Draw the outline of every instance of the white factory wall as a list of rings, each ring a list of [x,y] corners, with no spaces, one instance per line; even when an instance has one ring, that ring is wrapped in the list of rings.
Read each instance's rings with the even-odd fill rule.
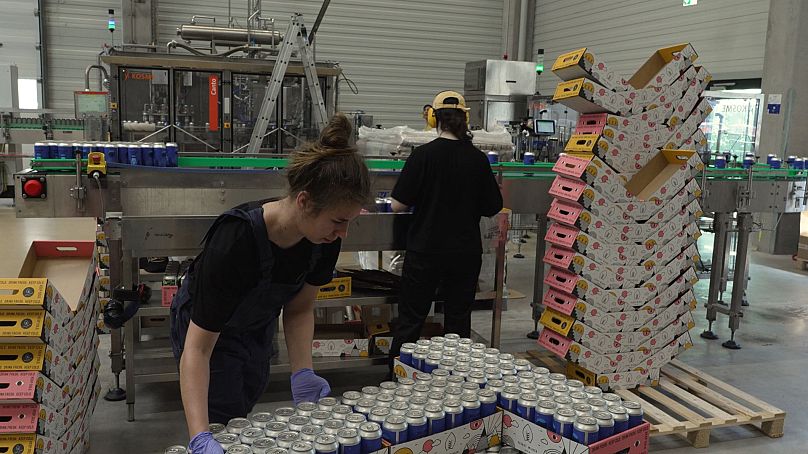
[[[73,92],[84,88],[84,70],[89,65],[97,63],[97,59],[105,43],[121,44],[121,34],[117,32],[113,36],[107,29],[108,9],[115,9],[116,19],[120,28],[121,0],[45,0],[45,7],[48,77],[48,107],[56,109],[74,109]],[[98,89],[95,69],[91,75],[91,89]]]
[[[0,65],[4,66],[11,65],[16,65],[18,69],[18,78],[23,79],[39,79],[40,56],[38,48],[39,40],[38,18],[35,14],[37,7],[36,1],[28,0],[2,0],[0,14]]]
[[[699,54],[698,63],[706,67],[716,79],[761,78],[765,48],[769,1],[751,0],[702,0],[695,6],[684,7],[680,0],[641,0],[605,1],[537,0],[535,14],[534,49],[544,48],[545,52],[545,72],[539,77],[539,91],[547,96],[552,93],[559,79],[549,71],[558,54],[588,46],[615,71],[629,77],[648,57],[655,49],[682,42],[691,42]]]
[[[419,127],[423,125],[420,115],[422,105],[430,103],[436,92],[446,89],[462,91],[465,62],[498,57],[501,51],[503,0],[448,0],[437,2],[430,0],[389,1],[367,0],[341,0],[331,3],[317,36],[316,56],[318,60],[330,60],[339,62],[346,75],[356,83],[359,93],[353,95],[344,81],[340,83],[340,109],[345,110],[363,110],[374,116],[374,121],[387,127],[404,124]],[[158,4],[158,33],[162,45],[175,38],[177,26],[190,20],[192,14],[217,16],[217,24],[227,24],[227,2],[220,0],[160,0]],[[323,0],[278,0],[263,2],[265,16],[275,17],[277,29],[286,30],[291,12],[301,12],[308,27],[313,24]],[[246,2],[233,1],[233,12],[241,26],[245,25]]]

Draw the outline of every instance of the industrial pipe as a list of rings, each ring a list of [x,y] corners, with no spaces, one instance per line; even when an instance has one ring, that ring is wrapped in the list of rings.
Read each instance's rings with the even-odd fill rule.
[[[518,44],[517,61],[525,61],[526,57],[526,46],[527,30],[529,3],[528,5],[529,0],[521,0],[520,5],[519,31],[518,38]]]
[[[233,28],[205,25],[196,25],[184,24],[177,29],[177,33],[183,40],[190,41],[194,40],[207,41],[212,41],[223,44],[242,44],[250,42],[256,44],[275,44],[280,43],[283,39],[281,32],[256,29]]]
[[[106,69],[101,65],[89,65],[85,70],[85,91],[90,91],[90,86],[89,77],[90,73],[93,68],[98,69],[103,75],[104,80],[109,81],[109,75]],[[101,91],[103,91],[103,83],[102,81]]]
[[[170,49],[175,47],[179,47],[189,51],[190,52],[196,55],[201,56],[209,56],[189,46],[182,43],[175,41],[177,40],[171,40],[166,46],[170,54]]]

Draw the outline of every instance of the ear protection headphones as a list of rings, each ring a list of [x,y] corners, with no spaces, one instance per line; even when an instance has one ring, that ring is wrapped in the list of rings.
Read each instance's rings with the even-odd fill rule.
[[[151,296],[151,289],[143,284],[139,284],[134,290],[128,290],[120,288],[113,290],[112,297],[105,307],[103,313],[104,324],[108,327],[115,329],[123,327],[126,322],[136,314],[141,304],[147,302]],[[129,304],[125,304],[128,300]]]
[[[455,109],[463,111],[465,113],[466,123],[469,124],[469,108],[467,108],[464,97],[458,92],[448,90],[438,93],[435,97],[431,106],[427,108],[427,124],[432,128],[437,128],[437,124],[436,111],[442,109]]]

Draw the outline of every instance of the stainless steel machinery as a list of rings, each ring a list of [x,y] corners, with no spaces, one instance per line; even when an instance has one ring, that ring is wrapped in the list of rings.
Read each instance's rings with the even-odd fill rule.
[[[527,96],[532,96],[536,90],[536,65],[532,62],[501,60],[484,60],[466,63],[463,92],[467,105],[471,109],[469,113],[471,127],[489,130],[496,126],[506,126],[512,121],[519,121],[528,116]]]

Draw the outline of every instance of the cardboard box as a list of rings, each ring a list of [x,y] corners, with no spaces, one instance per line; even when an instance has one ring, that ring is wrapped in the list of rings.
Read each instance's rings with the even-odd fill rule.
[[[637,100],[632,108],[632,114],[640,113],[652,106],[663,105],[669,103],[678,103],[693,81],[698,78],[698,72],[695,67],[689,66],[685,71],[680,74],[670,84],[658,87],[650,87],[640,90],[642,93],[641,99]]]
[[[69,362],[45,343],[27,342],[23,339],[11,338],[4,338],[0,344],[0,371],[41,371],[58,385],[62,386],[68,379],[73,369]]]
[[[497,413],[473,422],[436,434],[426,437],[391,446],[389,450],[390,454],[400,454],[427,453],[434,450],[443,454],[464,454],[478,452],[486,452],[489,448],[500,445],[503,427],[503,416],[501,411],[497,411]]]
[[[37,403],[41,403],[51,408],[58,410],[62,409],[69,401],[70,397],[69,393],[55,383],[49,378],[40,372],[30,371],[12,371],[10,372],[0,372],[0,403],[10,401],[27,401]]]
[[[553,97],[553,101],[558,102],[580,113],[599,113],[603,112],[620,113],[619,107],[614,92],[597,83],[585,78],[580,78],[558,84]]]
[[[339,325],[315,325],[315,338],[312,342],[312,356],[317,357],[339,357],[344,356],[367,357],[369,354],[369,339],[364,337],[364,326],[360,323],[347,323]]]
[[[629,88],[626,82],[619,75],[608,69],[604,61],[596,56],[592,51],[586,48],[581,48],[561,55],[557,58],[552,67],[552,72],[561,79],[565,81],[580,78],[589,78],[599,83],[610,90],[625,90]]]
[[[641,385],[652,386],[657,386],[659,382],[660,372],[660,368],[653,368],[649,370],[636,371],[606,374],[596,374],[577,364],[568,362],[566,368],[566,376],[582,381],[587,386],[598,386],[604,391],[611,391],[621,389],[634,388]]]
[[[332,279],[329,283],[321,287],[320,288],[316,297],[318,300],[323,299],[345,298],[351,296],[351,277],[337,277]]]
[[[706,98],[702,98],[684,122],[677,127],[669,129],[671,133],[665,142],[662,143],[661,147],[670,149],[680,147],[685,141],[693,135],[702,123],[712,111],[712,107]]]
[[[663,86],[668,85],[672,82],[694,62],[698,57],[697,53],[689,43],[685,43],[659,49],[655,52],[649,58],[632,76],[628,81],[629,85],[637,89],[643,88],[647,86]]]
[[[559,158],[553,168],[555,173],[583,181],[601,193],[606,195],[611,201],[627,201],[631,199],[631,195],[627,191],[625,187],[627,179],[613,171],[610,167],[597,157],[589,154],[585,155],[565,154]]]
[[[68,330],[64,329],[58,322],[56,322],[53,316],[43,309],[0,309],[0,337],[27,337],[43,341],[50,344],[58,351],[63,352],[69,345],[69,341]]]
[[[394,367],[393,371],[396,378],[410,378],[415,379],[418,374],[425,373],[417,369],[401,362],[398,357],[394,359]]]
[[[34,433],[17,433],[13,434],[0,434],[0,450],[10,453],[19,454],[68,454],[70,448],[66,442],[38,435]]]
[[[672,127],[677,125],[683,120],[687,118],[693,110],[699,101],[704,90],[712,79],[712,77],[706,69],[699,67],[697,75],[690,83],[687,90],[675,106],[673,112],[667,121],[667,124]]]
[[[503,415],[503,431],[502,435],[503,443],[516,449],[525,454],[553,454],[564,453],[587,454],[613,454],[617,453],[634,454],[648,454],[649,444],[650,423],[644,422],[638,426],[600,441],[588,446],[582,445],[524,419],[513,413],[505,411]]]
[[[662,199],[666,194],[676,194],[692,176],[681,171],[687,169],[688,162],[695,153],[690,150],[674,150],[664,149],[658,153],[636,174],[626,183],[626,189],[640,200],[649,200],[654,197]]]

